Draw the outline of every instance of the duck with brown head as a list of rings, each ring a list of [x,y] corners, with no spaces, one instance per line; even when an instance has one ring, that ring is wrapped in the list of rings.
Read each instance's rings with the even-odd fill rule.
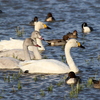
[[[55,21],[55,19],[52,14],[53,13],[48,13],[46,17],[45,21],[50,22]]]

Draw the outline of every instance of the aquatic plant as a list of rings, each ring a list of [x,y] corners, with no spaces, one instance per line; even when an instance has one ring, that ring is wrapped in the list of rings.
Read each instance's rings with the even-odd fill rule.
[[[20,28],[18,25],[15,30],[17,34],[18,37],[24,36],[22,35],[25,33],[24,28]]]
[[[51,83],[49,87],[47,87],[47,89],[49,92],[53,91],[53,85]]]
[[[57,86],[61,86],[64,82],[63,81],[59,81],[57,84]]]
[[[21,82],[19,80],[17,85],[18,89],[18,90],[22,89]]]
[[[35,82],[39,79],[35,76],[34,79]]]
[[[40,93],[40,95],[43,96],[45,96],[45,94],[43,90],[41,88]]]
[[[77,86],[71,85],[71,91],[69,92],[70,98],[77,98],[80,91],[83,89],[84,85],[79,84],[79,82],[75,85]]]

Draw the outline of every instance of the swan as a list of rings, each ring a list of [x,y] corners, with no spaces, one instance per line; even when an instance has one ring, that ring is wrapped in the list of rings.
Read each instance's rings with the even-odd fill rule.
[[[35,25],[35,29],[33,30],[40,32],[40,29],[51,29],[51,28],[47,26],[47,25],[42,22],[39,21],[34,23]],[[41,51],[44,51],[45,49],[43,45],[41,40],[37,38],[36,40],[37,44],[41,46],[41,48],[37,48]],[[33,34],[33,33],[32,32],[32,34]],[[32,38],[32,37],[31,36],[31,38]]]
[[[93,28],[88,26],[88,25],[85,21],[82,25],[82,31],[83,33],[87,33],[87,34],[91,32],[92,30],[93,32]]]
[[[18,59],[23,60],[37,59],[42,59],[42,57],[39,52],[34,52],[34,49],[38,49],[35,47],[36,46],[40,47],[36,44],[35,40],[34,40],[30,38],[26,38],[23,42],[22,46],[23,44],[23,49],[14,49],[3,51],[0,52],[0,57],[4,56],[5,57],[12,57]],[[23,52],[25,51],[26,52],[31,45],[31,49],[33,49],[33,53],[32,51],[29,51],[30,57],[30,59],[28,57],[28,59],[24,56],[27,54]],[[31,43],[32,41],[33,43],[33,44]],[[32,45],[34,44],[34,46]]]
[[[79,70],[77,66],[75,64],[70,54],[70,49],[73,47],[81,47],[85,48],[75,39],[72,39],[68,40],[68,41],[65,46],[65,54],[67,62],[69,66],[68,66],[64,63],[60,61],[53,59],[46,59],[36,60],[32,60],[21,62],[20,62],[19,66],[22,71],[28,73],[42,73],[53,74],[51,73],[56,74],[58,74],[67,73],[71,71],[75,72],[75,73],[79,72]]]
[[[55,21],[55,19],[52,14],[53,13],[48,13],[46,17],[45,21],[50,22]]]
[[[68,77],[65,79],[65,83],[69,85],[80,83],[81,83],[81,80],[79,76],[76,76],[74,72],[72,71],[68,73]]]
[[[55,39],[49,40],[45,40],[48,44],[50,46],[58,46],[65,45],[66,44],[66,40],[68,40],[70,38],[77,38],[78,36],[77,35],[77,31],[75,29],[72,34],[71,32],[70,34],[70,32],[63,36],[63,39]]]
[[[0,51],[2,51],[14,49],[23,49],[22,43],[23,45],[23,40],[15,39],[10,38],[10,40],[1,40],[0,43]],[[35,30],[33,33],[32,31],[31,38],[34,39],[34,34],[38,34],[37,35],[41,33],[39,32],[41,28],[42,29],[46,29],[44,28],[50,29],[47,25],[42,22],[38,21],[40,22],[35,22]],[[38,45],[42,46],[41,47],[41,48],[42,49],[38,48],[40,50],[45,50],[45,49],[42,43],[41,38],[37,38],[36,40]],[[29,50],[33,51],[30,49],[29,49]],[[15,46],[15,44],[16,44],[16,45]]]
[[[20,60],[10,57],[0,57],[0,69],[15,69],[18,68],[16,69],[20,68],[18,66],[20,62]],[[36,44],[36,42],[30,38],[26,38],[23,43],[24,51],[21,53],[24,53],[24,56],[25,60],[31,60],[31,56],[29,55],[28,46],[31,46],[35,47],[35,45],[37,49],[37,46],[40,46]],[[36,54],[35,52],[35,54],[34,57]],[[34,49],[34,48],[33,47],[33,49]]]

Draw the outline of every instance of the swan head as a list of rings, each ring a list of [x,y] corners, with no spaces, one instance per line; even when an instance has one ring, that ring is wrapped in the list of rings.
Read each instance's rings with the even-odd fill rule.
[[[41,40],[44,40],[40,34],[41,33],[37,31],[33,31],[35,32],[32,32],[31,37],[32,39],[36,39],[37,38]]]
[[[81,45],[82,44],[75,39],[68,39],[70,40],[65,40],[67,41],[66,46],[71,48],[72,47],[80,47],[85,49],[85,47]]]
[[[23,45],[28,46],[26,47],[31,46],[42,47],[38,45],[34,40],[30,38],[26,38],[23,43]]]
[[[35,25],[35,30],[38,31],[41,29],[51,29],[51,28],[47,26],[47,25],[40,21],[34,23]]]

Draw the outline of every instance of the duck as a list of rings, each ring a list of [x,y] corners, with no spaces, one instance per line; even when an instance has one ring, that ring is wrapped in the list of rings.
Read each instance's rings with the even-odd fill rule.
[[[66,40],[70,39],[71,38],[78,38],[78,35],[76,30],[74,30],[73,33],[70,33],[70,32],[63,36],[62,39],[57,39],[45,40],[48,44],[50,46],[61,46],[66,44]]]
[[[21,61],[12,57],[0,57],[0,69],[19,69],[19,67],[18,66]],[[37,47],[38,46],[35,41],[34,41],[30,38],[26,38],[23,43],[24,49],[23,53],[24,51],[24,56],[26,60],[31,60],[31,56],[29,54],[28,46],[32,46],[35,47],[36,46]],[[34,49],[34,48],[33,47],[33,49]]]
[[[24,73],[36,73],[51,74],[60,74],[69,73],[71,71],[75,72],[73,73],[78,73],[79,71],[78,67],[76,65],[73,60],[71,56],[70,51],[72,47],[77,47],[86,48],[79,43],[81,42],[79,42],[75,39],[71,39],[69,40],[68,40],[65,46],[65,54],[66,60],[69,66],[68,66],[64,63],[58,60],[54,59],[47,59],[33,60],[26,61],[20,62],[19,67],[22,71]]]
[[[65,83],[69,85],[80,83],[81,83],[81,79],[78,75],[77,77],[73,71],[72,71],[68,73],[68,77],[65,79]]]
[[[28,24],[34,26],[34,23],[37,22],[38,22],[38,17],[36,16],[35,15],[34,19]]]
[[[22,46],[23,44],[23,49],[14,49],[3,51],[0,52],[0,57],[11,57],[22,60],[36,59],[42,59],[42,57],[40,53],[38,52],[34,52],[34,49],[38,49],[36,48],[35,47],[35,46],[40,47],[40,46],[36,44],[35,40],[34,40],[30,38],[26,38],[23,42]],[[28,58],[25,57],[27,53],[23,53],[26,52],[28,52],[28,49],[31,45],[31,49],[33,49],[33,51],[29,51],[30,57],[31,58],[26,57]],[[33,43],[31,43],[32,41]],[[34,44],[34,47],[33,45]]]
[[[93,28],[88,26],[88,25],[85,21],[82,25],[82,32],[88,34],[92,31],[93,31]]]
[[[46,17],[45,21],[50,22],[55,21],[55,19],[52,14],[53,13],[49,12]]]
[[[23,40],[18,39],[14,39],[10,38],[9,40],[1,40],[0,43],[0,51],[2,51],[14,49],[23,49],[23,45],[21,44],[23,44]],[[35,25],[34,29],[35,28],[34,30],[36,30],[32,32],[30,36],[30,37],[34,39],[34,34],[38,34],[36,35],[40,34],[40,29],[51,29],[51,28],[47,26],[47,25],[42,22],[38,21],[40,22],[36,22]],[[36,39],[37,44],[41,46],[41,50],[40,48],[37,48],[41,51],[44,51],[45,49],[42,43],[42,39],[41,38],[37,38],[39,39]],[[29,49],[32,51],[34,50]],[[15,46],[15,44],[16,44],[16,45]]]
[[[100,80],[95,80],[93,79],[92,81],[94,89],[95,88],[99,88],[100,90]]]

